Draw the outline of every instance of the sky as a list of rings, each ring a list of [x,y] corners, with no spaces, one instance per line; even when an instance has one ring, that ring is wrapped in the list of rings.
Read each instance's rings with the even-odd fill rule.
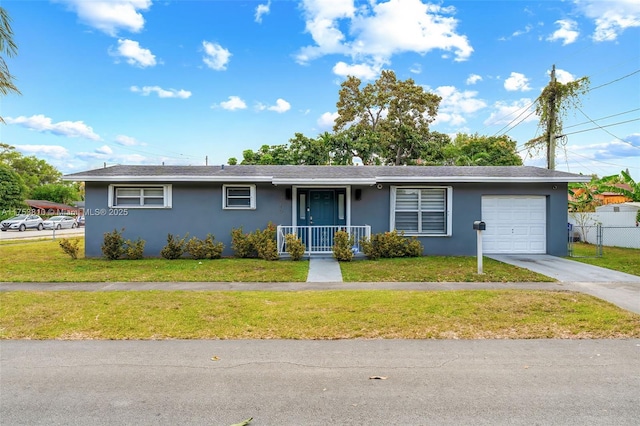
[[[558,170],[606,176],[628,169],[634,179],[640,181],[640,2],[636,0],[495,1],[347,0],[162,0],[2,0],[2,6],[10,13],[18,54],[5,60],[22,95],[11,94],[0,99],[0,113],[7,125],[0,125],[0,139],[25,154],[44,159],[66,174],[116,164],[163,164],[197,165],[226,163],[231,156],[241,160],[243,150],[287,143],[297,132],[313,138],[332,129],[340,85],[350,74],[361,79],[363,85],[375,81],[383,70],[393,70],[400,80],[413,79],[415,83],[442,97],[433,130],[451,135],[461,132],[490,136],[506,134],[516,141],[525,165],[546,167],[545,153],[528,153],[522,145],[541,134],[539,119],[532,110],[536,99],[550,80],[550,69],[555,65],[557,79],[563,83],[586,76],[590,79],[589,92],[567,110],[556,161]]]

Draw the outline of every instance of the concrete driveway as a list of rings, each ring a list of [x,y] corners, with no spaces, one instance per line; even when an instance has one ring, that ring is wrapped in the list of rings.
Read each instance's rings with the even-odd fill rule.
[[[485,256],[495,260],[527,269],[556,279],[562,282],[635,282],[640,283],[640,276],[633,275],[608,269],[549,255],[491,255]]]
[[[506,263],[531,270],[538,273],[554,278],[563,283],[569,289],[586,293],[610,302],[622,308],[640,314],[640,276],[629,274],[549,255],[491,255],[487,257]]]

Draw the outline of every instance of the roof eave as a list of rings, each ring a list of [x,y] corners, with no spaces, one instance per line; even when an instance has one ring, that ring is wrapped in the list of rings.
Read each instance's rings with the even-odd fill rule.
[[[187,182],[271,182],[274,177],[266,176],[234,176],[230,175],[226,176],[179,176],[175,175],[171,176],[129,176],[125,175],[115,176],[102,176],[80,175],[68,175],[63,177],[63,180],[69,181],[98,182]]]

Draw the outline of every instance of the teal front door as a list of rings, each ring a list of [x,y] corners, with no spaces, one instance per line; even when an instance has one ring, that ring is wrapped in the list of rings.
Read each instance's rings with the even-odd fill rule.
[[[315,226],[336,225],[335,215],[336,211],[335,200],[335,194],[334,190],[309,190],[309,225]]]
[[[302,189],[298,191],[298,216],[297,225],[300,226],[310,227],[300,231],[300,236],[304,243],[311,251],[318,252],[330,252],[333,245],[333,236],[340,226],[344,226],[346,223],[345,210],[346,212],[346,191],[343,189]]]

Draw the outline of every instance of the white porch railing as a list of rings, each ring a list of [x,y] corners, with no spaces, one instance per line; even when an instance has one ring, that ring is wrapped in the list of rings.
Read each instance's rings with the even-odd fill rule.
[[[294,234],[298,236],[305,245],[305,254],[332,254],[334,236],[337,231],[347,231],[354,239],[354,252],[361,253],[360,241],[363,237],[370,238],[371,234],[371,228],[369,225],[357,226],[346,226],[342,225],[326,226],[291,226],[279,225],[277,228],[277,239],[278,251],[280,255],[287,253],[285,239],[285,235],[290,234]]]

